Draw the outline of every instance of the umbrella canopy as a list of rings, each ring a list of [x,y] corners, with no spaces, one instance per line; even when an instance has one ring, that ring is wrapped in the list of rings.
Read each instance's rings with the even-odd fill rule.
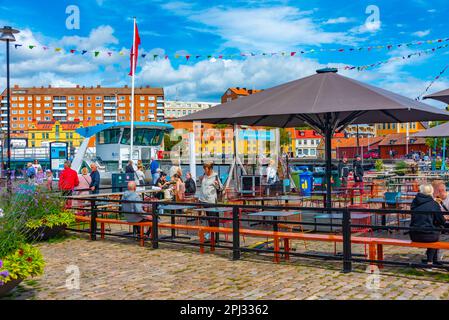
[[[449,123],[444,123],[446,124],[439,125],[417,133],[412,135],[414,137],[449,137]]]
[[[277,86],[264,91],[179,118],[175,121],[200,121],[216,124],[235,124],[257,126],[280,127],[295,127],[307,124],[323,134],[325,139],[326,177],[327,192],[326,207],[331,207],[331,138],[336,131],[340,131],[350,124],[392,123],[440,120],[449,120],[449,113],[433,107],[388,91],[339,75],[336,69],[321,69],[314,75]]]
[[[325,124],[324,120],[327,114],[331,116],[330,121],[337,131],[350,124],[389,123],[441,120],[449,119],[449,113],[414,100],[402,96],[340,75],[334,72],[321,72],[314,75],[265,90],[261,92],[179,118],[175,121],[200,121],[217,124],[234,124],[277,127],[296,127],[307,124],[322,132]]]
[[[425,99],[432,99],[436,100],[449,104],[449,89],[448,89],[428,95],[423,98]]]

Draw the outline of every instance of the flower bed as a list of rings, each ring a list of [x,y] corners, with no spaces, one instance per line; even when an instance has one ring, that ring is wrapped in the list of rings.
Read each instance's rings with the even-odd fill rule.
[[[16,250],[1,258],[0,267],[0,296],[4,295],[11,291],[14,288],[24,279],[42,274],[45,263],[42,255],[38,249],[29,244],[23,244]]]

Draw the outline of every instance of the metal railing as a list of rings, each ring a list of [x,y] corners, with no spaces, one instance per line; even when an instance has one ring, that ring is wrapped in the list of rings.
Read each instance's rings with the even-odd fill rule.
[[[384,230],[391,231],[429,231],[430,229],[425,229],[397,226],[383,225],[363,224],[353,222],[352,213],[363,213],[375,215],[383,215],[400,214],[404,215],[419,214],[433,214],[428,212],[413,212],[406,210],[393,209],[389,210],[356,208],[316,208],[297,206],[262,205],[222,204],[213,204],[194,202],[172,202],[151,200],[145,201],[130,201],[94,198],[88,196],[82,200],[90,204],[86,207],[73,207],[72,210],[81,210],[90,216],[90,229],[86,231],[73,228],[67,229],[75,232],[88,232],[92,240],[96,240],[96,237],[99,233],[97,229],[97,219],[99,215],[108,214],[124,214],[137,212],[124,212],[98,208],[99,205],[110,204],[120,205],[124,203],[139,203],[151,208],[146,214],[152,218],[151,234],[150,241],[153,249],[159,248],[159,243],[173,243],[194,246],[212,247],[232,250],[232,256],[234,260],[241,259],[241,252],[252,252],[317,259],[321,259],[341,261],[343,272],[351,272],[353,268],[353,263],[366,263],[371,264],[421,268],[429,267],[429,264],[389,260],[373,260],[359,254],[353,254],[353,243],[352,239],[355,228],[369,228],[372,235],[366,238],[373,239],[380,238],[373,233]],[[342,254],[299,252],[269,249],[243,247],[240,242],[241,231],[245,223],[250,226],[252,222],[273,225],[285,224],[302,227],[309,226],[315,228],[320,227],[339,227],[341,231]],[[175,237],[160,236],[158,223],[160,217],[171,217],[173,225],[175,218],[193,219],[200,221],[214,220],[220,222],[226,221],[232,230],[232,238],[231,245],[223,245],[227,242],[218,241],[216,245],[194,241],[182,241]],[[294,220],[256,219],[249,217],[243,217],[241,213],[256,210],[273,210],[277,211],[294,210],[303,213],[337,213],[341,214],[341,223],[326,222],[322,223],[315,220],[311,222]],[[232,216],[227,217],[195,215],[178,213],[167,214],[159,212],[159,205],[174,205],[193,206],[198,209],[203,209],[212,207],[229,208],[228,212],[232,212]],[[140,239],[138,235],[107,233],[103,232],[102,235]],[[449,270],[449,265],[439,265],[435,267]],[[449,232],[449,229],[440,228],[431,230]],[[72,198],[67,199],[78,200],[81,198]]]

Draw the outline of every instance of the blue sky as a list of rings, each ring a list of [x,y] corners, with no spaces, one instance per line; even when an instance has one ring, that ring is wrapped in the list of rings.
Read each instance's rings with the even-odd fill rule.
[[[448,5],[446,0],[374,1],[326,1],[322,0],[306,1],[191,1],[132,1],[98,0],[71,1],[51,0],[43,1],[17,0],[13,2],[0,0],[0,24],[12,25],[22,31],[18,37],[18,43],[38,46],[32,50],[23,47],[12,51],[12,82],[22,85],[98,85],[110,86],[129,84],[130,80],[128,76],[129,62],[127,55],[119,56],[118,51],[128,50],[132,42],[132,17],[136,15],[142,43],[140,51],[149,54],[170,55],[170,60],[139,59],[137,85],[164,86],[168,99],[218,101],[222,93],[230,86],[265,88],[312,74],[318,68],[326,66],[366,65],[438,46],[433,44],[388,50],[377,50],[341,53],[335,52],[322,52],[294,57],[266,56],[225,59],[174,59],[175,53],[197,55],[237,54],[241,52],[267,53],[276,52],[383,45],[449,37]],[[342,71],[344,75],[398,92],[413,98],[420,94],[445,65],[449,63],[449,47],[433,54],[395,62],[362,72]],[[72,30],[66,29],[66,7],[74,4],[80,9],[80,29]],[[449,73],[432,86],[431,92],[449,87]],[[69,49],[102,51],[99,57],[69,53]],[[378,7],[379,20],[366,24],[373,11],[366,9],[371,5]],[[64,52],[57,53],[52,50],[42,50],[41,46],[62,47]],[[0,85],[5,87],[4,66],[0,66]],[[5,50],[1,49],[0,58],[3,62]],[[106,56],[108,51],[112,52],[112,57]]]

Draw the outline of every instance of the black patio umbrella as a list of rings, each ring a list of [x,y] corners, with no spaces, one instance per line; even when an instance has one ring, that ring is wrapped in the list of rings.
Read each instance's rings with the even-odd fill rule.
[[[449,104],[449,89],[447,89],[440,91],[426,96],[422,99],[432,99],[436,100]]]
[[[449,120],[449,113],[444,111],[386,90],[375,87],[338,74],[336,69],[321,69],[314,75],[280,85],[261,92],[179,118],[175,121],[201,121],[214,124],[233,124],[287,128],[309,125],[325,137],[326,183],[326,207],[331,208],[331,139],[334,133],[341,131],[351,124],[390,123],[397,123],[439,120]]]

